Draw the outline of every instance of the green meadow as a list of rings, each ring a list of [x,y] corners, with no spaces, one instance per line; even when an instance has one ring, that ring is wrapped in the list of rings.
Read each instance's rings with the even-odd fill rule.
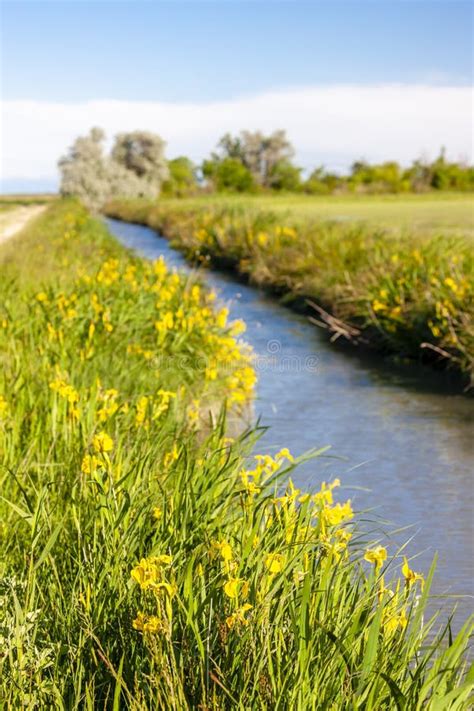
[[[471,193],[432,192],[422,194],[376,195],[345,195],[315,196],[300,194],[235,195],[215,194],[193,198],[177,199],[166,199],[166,204],[173,208],[181,209],[203,207],[239,206],[257,210],[277,212],[298,221],[317,220],[339,220],[345,222],[362,222],[373,227],[379,227],[392,231],[407,231],[414,235],[419,233],[423,234],[462,235],[474,237],[474,201]]]

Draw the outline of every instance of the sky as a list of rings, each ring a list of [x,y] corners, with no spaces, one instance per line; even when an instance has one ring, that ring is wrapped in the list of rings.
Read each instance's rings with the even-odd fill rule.
[[[1,3],[2,20],[1,91],[2,100],[1,163],[2,190],[54,188],[57,183],[56,161],[78,134],[100,124],[111,138],[118,131],[140,128],[156,131],[168,142],[168,157],[185,153],[198,162],[208,154],[223,133],[247,128],[269,131],[284,127],[296,149],[296,162],[306,170],[322,163],[341,172],[355,159],[381,160],[394,158],[405,164],[422,154],[433,158],[443,144],[451,157],[472,160],[472,3],[453,0],[364,0],[288,1],[272,0],[169,1],[57,0],[53,2],[5,0]]]

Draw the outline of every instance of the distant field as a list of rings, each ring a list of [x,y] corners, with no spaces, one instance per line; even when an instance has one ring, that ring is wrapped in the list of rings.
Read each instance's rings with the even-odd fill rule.
[[[27,205],[43,204],[54,201],[58,196],[52,193],[47,193],[45,194],[10,194],[0,195],[0,211],[4,211],[16,206]]]
[[[293,218],[300,215],[302,219],[354,221],[361,221],[386,228],[401,230],[408,229],[413,232],[456,234],[464,234],[474,237],[474,197],[470,194],[449,193],[437,194],[425,195],[351,196],[333,196],[325,197],[301,195],[279,196],[218,196],[214,195],[182,200],[166,200],[166,204],[187,207],[202,205],[208,203],[213,206],[221,204],[239,204],[243,206],[291,213]]]
[[[465,234],[474,238],[474,198],[473,194],[451,193],[432,193],[424,195],[340,196],[280,195],[205,195],[193,198],[177,199],[164,199],[160,201],[173,208],[180,206],[184,208],[202,206],[233,205],[291,213],[293,219],[298,218],[320,220],[360,221],[390,229],[403,230],[408,229],[413,232],[456,234]],[[57,194],[18,194],[16,195],[0,195],[0,213],[13,206],[45,203],[57,199]]]

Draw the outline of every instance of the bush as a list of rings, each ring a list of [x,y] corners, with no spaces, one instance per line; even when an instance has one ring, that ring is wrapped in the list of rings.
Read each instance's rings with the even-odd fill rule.
[[[237,158],[226,158],[221,161],[217,162],[208,161],[203,164],[203,172],[204,176],[211,179],[215,189],[218,191],[239,192],[253,192],[256,188],[256,184],[252,174]]]

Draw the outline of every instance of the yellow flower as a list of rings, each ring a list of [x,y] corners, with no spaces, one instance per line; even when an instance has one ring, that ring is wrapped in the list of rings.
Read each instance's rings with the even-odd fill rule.
[[[340,481],[337,477],[332,483],[328,484],[324,481],[321,486],[320,491],[313,495],[313,500],[315,504],[322,505],[329,505],[333,503],[333,497],[332,493],[333,489],[340,486]]]
[[[284,558],[282,554],[276,553],[272,553],[267,555],[265,559],[265,565],[271,574],[275,574],[280,572],[283,568],[284,562]]]
[[[410,587],[419,581],[423,590],[424,580],[422,575],[411,570],[408,564],[408,561],[406,557],[404,557],[404,564],[402,567],[402,573],[405,579],[407,586]]]
[[[323,511],[324,518],[326,522],[329,526],[334,526],[338,525],[344,521],[349,520],[353,518],[353,512],[350,500],[341,505],[340,503],[339,503],[332,507],[326,507]]]
[[[151,563],[146,559],[142,559],[139,564],[134,567],[131,572],[131,576],[140,586],[144,590],[158,582],[159,574],[159,568]]]
[[[236,599],[239,594],[239,589],[241,592],[243,597],[245,598],[248,592],[248,583],[242,579],[238,578],[230,577],[224,585],[224,591],[227,596],[232,599]]]
[[[275,459],[277,460],[286,459],[290,462],[292,463],[296,460],[290,452],[288,448],[283,448],[276,454]]]
[[[387,558],[387,551],[383,546],[378,546],[374,548],[367,550],[363,558],[370,563],[374,563],[376,570],[380,568],[383,564],[383,563]]]
[[[244,483],[244,487],[247,492],[249,496],[253,496],[259,494],[261,490],[261,488],[257,486],[254,482],[247,479],[247,480],[242,483]]]
[[[343,528],[336,530],[335,535],[338,540],[340,545],[342,545],[346,546],[351,539],[352,537],[352,533]]]
[[[162,517],[163,513],[161,508],[157,507],[156,506],[153,510],[153,517],[157,520],[158,520]]]
[[[178,449],[176,444],[175,442],[171,451],[166,453],[165,454],[163,462],[164,467],[167,468],[172,462],[177,460],[179,458],[179,454]]]
[[[222,558],[226,561],[231,561],[233,558],[233,553],[232,548],[228,542],[224,541],[218,544]]]
[[[246,602],[243,606],[238,609],[232,614],[226,618],[226,623],[229,629],[232,629],[236,624],[247,625],[249,621],[245,617],[245,613],[252,609],[252,605]]]
[[[158,589],[161,588],[169,588],[168,592],[172,593],[172,588],[166,583],[162,582],[162,570],[163,566],[171,564],[172,558],[166,554],[141,559],[139,564],[134,567],[131,572],[131,576],[140,586],[144,591],[148,588]]]
[[[372,303],[372,307],[374,311],[374,312],[378,312],[383,311],[388,309],[387,304],[384,303],[377,299],[375,299]]]
[[[94,473],[101,464],[101,461],[94,455],[86,454],[83,458],[81,465],[81,470],[84,474],[89,475]]]
[[[458,285],[456,283],[451,277],[448,277],[444,279],[444,284],[450,288],[453,293],[457,293],[458,289]]]
[[[136,618],[133,620],[132,625],[134,629],[147,633],[154,634],[158,632],[163,631],[164,627],[163,623],[158,617],[151,615],[147,615],[141,612],[139,612]]]
[[[141,396],[138,401],[136,405],[136,409],[135,424],[139,426],[143,425],[146,419],[146,415],[148,406],[149,398],[146,396]]]
[[[1,395],[0,396],[0,418],[5,418],[8,412],[9,408],[8,404],[5,398]]]
[[[408,621],[404,609],[399,613],[391,616],[383,620],[382,624],[385,632],[390,636],[399,628],[404,629],[407,625]]]
[[[41,303],[44,303],[48,301],[48,297],[46,293],[44,292],[38,292],[40,293],[36,294],[36,300]]]
[[[158,564],[162,564],[169,565],[172,563],[172,558],[170,555],[166,554],[162,554],[158,556],[153,558],[153,560],[157,561]]]
[[[239,336],[240,335],[246,331],[246,325],[244,321],[240,319],[232,322],[231,327],[231,335],[235,337]]]
[[[216,318],[216,325],[220,328],[225,328],[227,321],[229,310],[228,309],[224,307],[217,313]]]
[[[113,448],[114,444],[112,438],[108,434],[104,432],[100,432],[94,436],[92,440],[92,444],[96,452],[103,453],[110,452]]]

